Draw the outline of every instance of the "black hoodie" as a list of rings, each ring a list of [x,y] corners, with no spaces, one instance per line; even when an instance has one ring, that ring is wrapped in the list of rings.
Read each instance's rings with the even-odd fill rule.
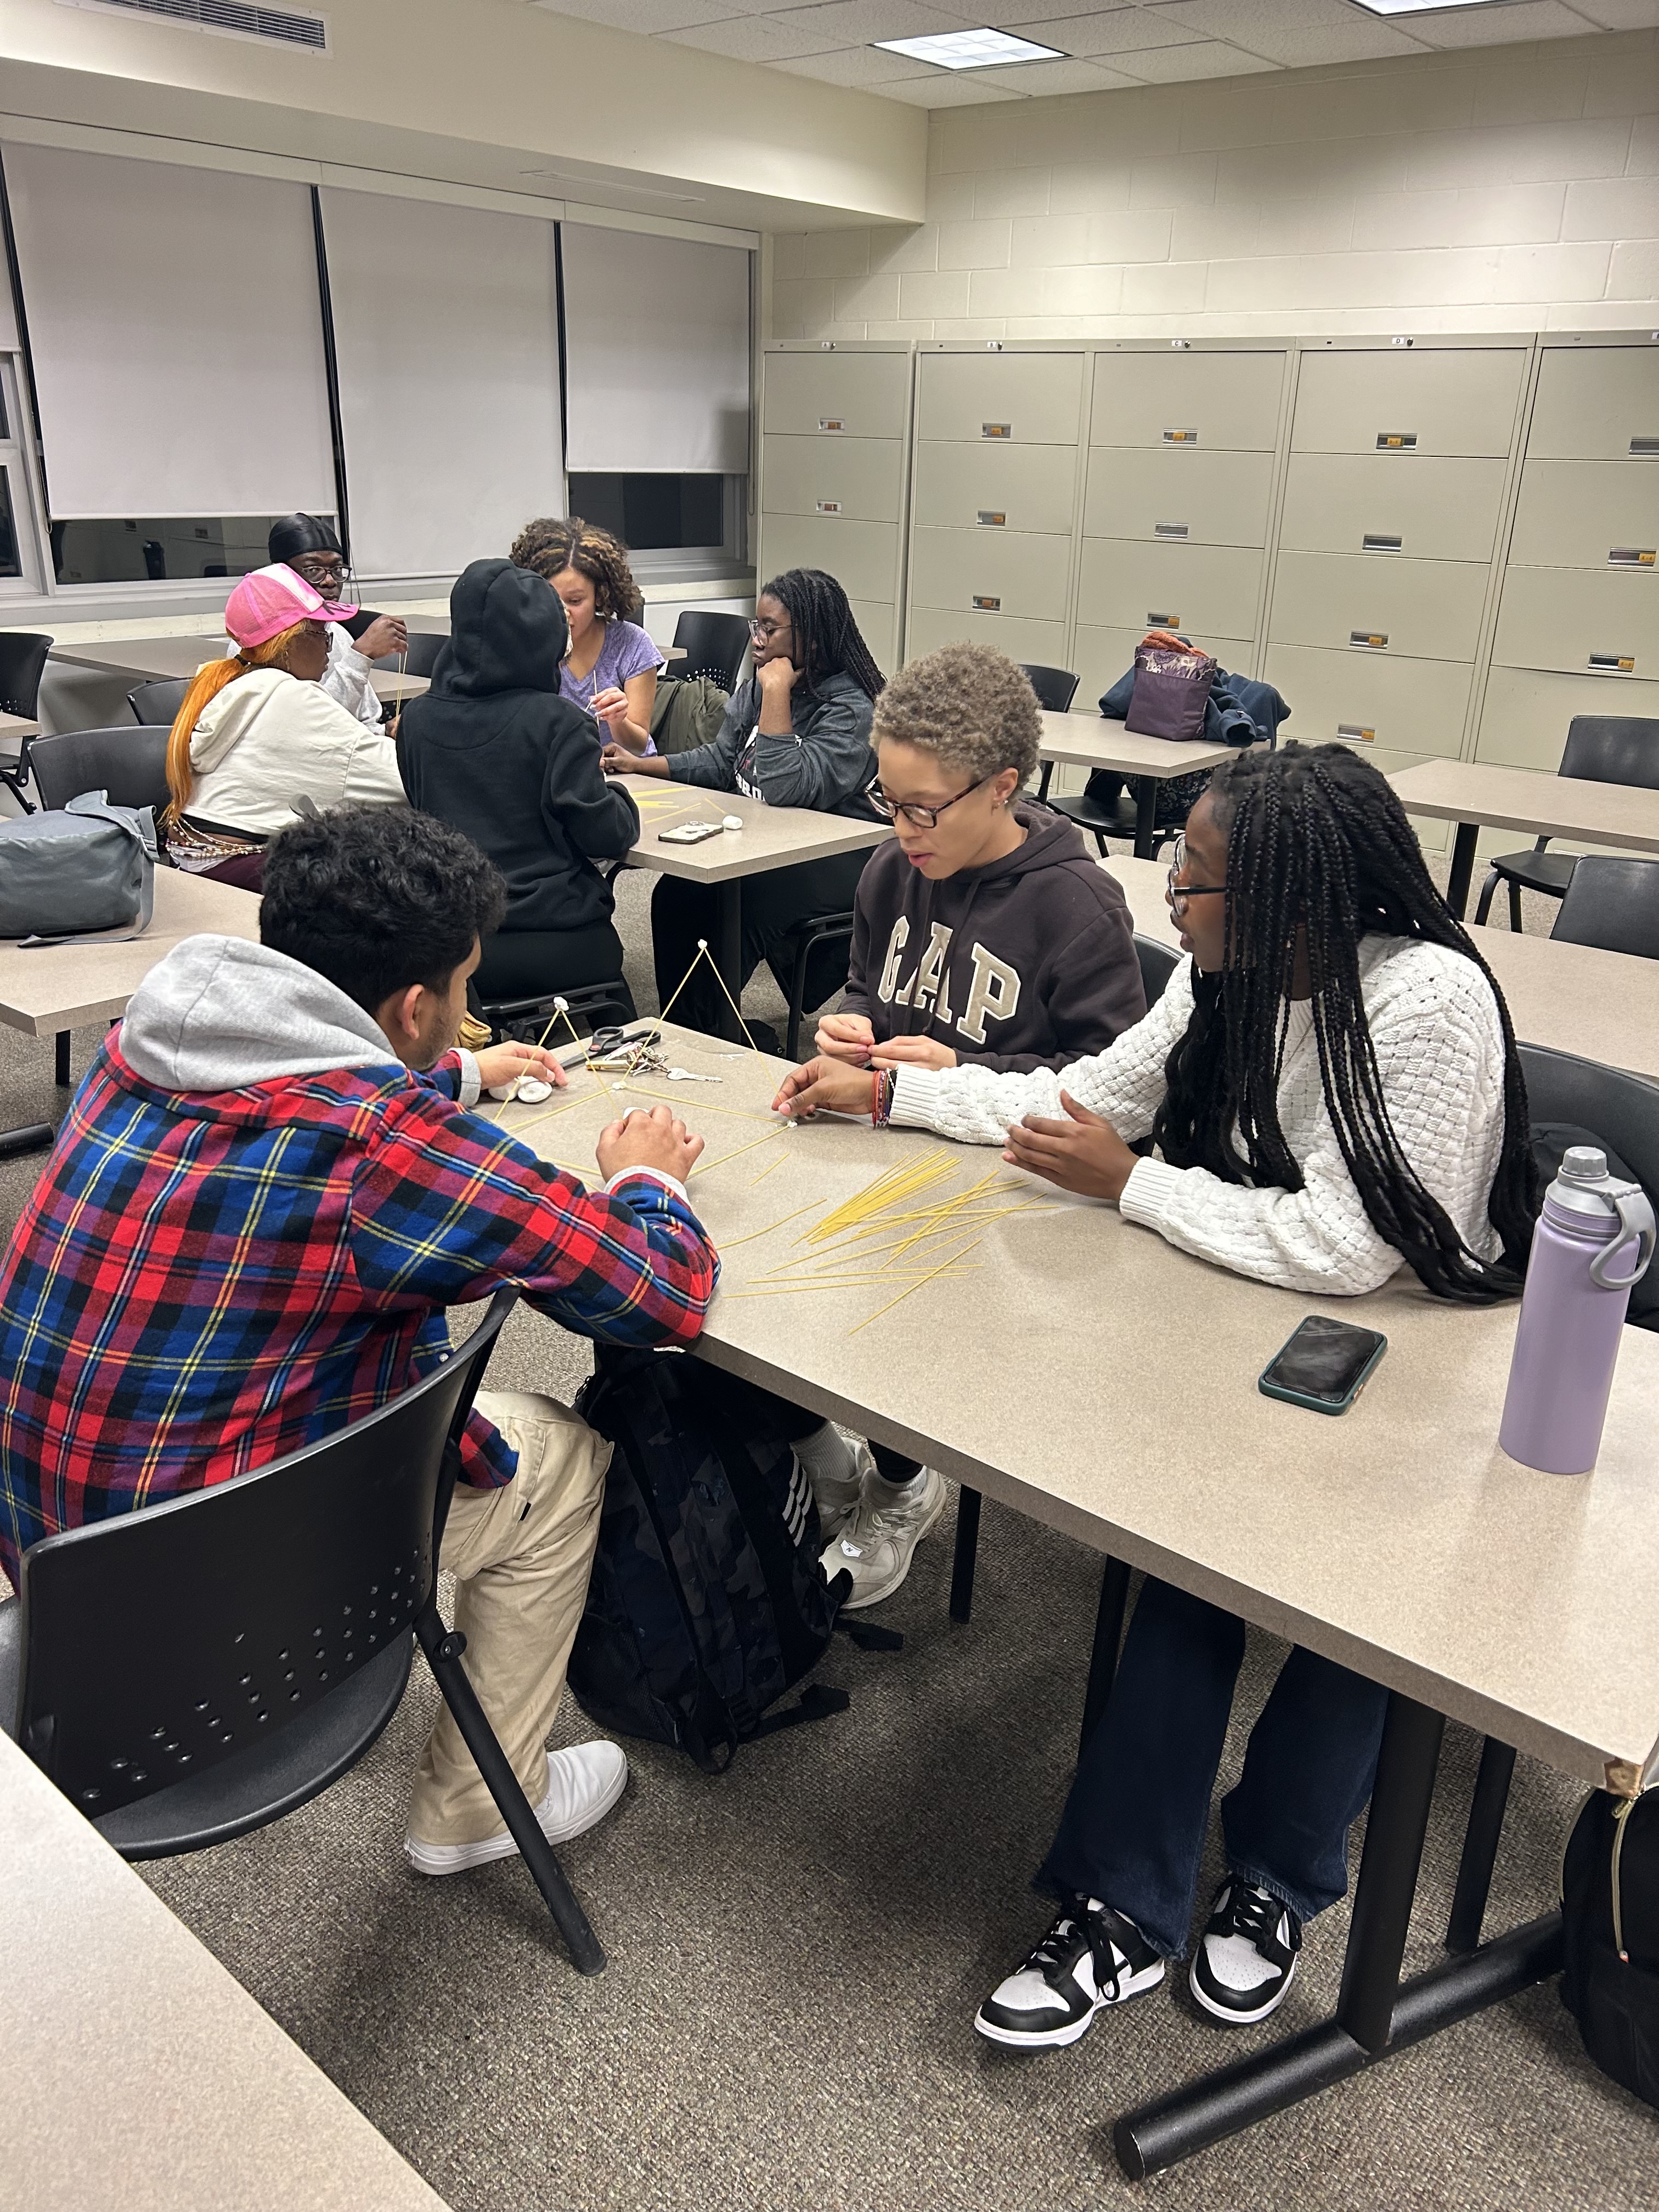
[[[1127,901],[1117,882],[1088,856],[1076,826],[1046,807],[1022,800],[1015,815],[1028,832],[1024,842],[1003,859],[934,881],[913,868],[896,839],[873,851],[859,883],[848,988],[840,1010],[867,1016],[878,1043],[896,1035],[924,1035],[950,1047],[960,1060],[1006,1073],[1063,1067],[1079,1056],[1099,1053],[1144,1017],[1147,1009]]]
[[[568,642],[560,599],[542,577],[499,559],[471,562],[453,588],[451,642],[439,657],[429,691],[404,707],[397,746],[403,780],[410,804],[465,832],[489,855],[507,881],[507,931],[576,931],[608,920],[614,906],[611,890],[592,862],[625,854],[641,834],[637,809],[624,788],[603,776],[597,725],[559,694],[560,664]]]

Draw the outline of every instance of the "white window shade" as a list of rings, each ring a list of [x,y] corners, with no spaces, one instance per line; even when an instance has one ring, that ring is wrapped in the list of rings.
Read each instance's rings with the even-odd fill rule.
[[[33,363],[51,502],[56,516],[95,518],[269,515],[299,508],[331,513],[336,502],[313,231],[308,187],[286,180],[28,144],[7,144],[4,157]]]
[[[426,201],[325,187],[322,200],[344,442],[353,561],[361,575],[453,574],[474,558],[503,555],[527,518],[562,510],[554,223],[550,221]]]
[[[572,471],[743,474],[750,466],[750,256],[745,250],[568,222],[562,228],[567,346],[568,469]]]

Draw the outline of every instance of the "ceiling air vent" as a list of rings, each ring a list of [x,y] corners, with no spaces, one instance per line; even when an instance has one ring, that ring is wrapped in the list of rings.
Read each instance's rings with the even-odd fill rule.
[[[127,17],[141,16],[190,28],[244,38],[315,52],[328,52],[327,27],[325,17],[284,9],[251,4],[249,0],[58,0],[61,4]]]

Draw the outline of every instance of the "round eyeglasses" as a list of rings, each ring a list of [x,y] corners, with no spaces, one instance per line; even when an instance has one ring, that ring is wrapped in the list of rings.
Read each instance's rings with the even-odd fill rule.
[[[913,826],[923,829],[934,829],[941,814],[993,780],[987,776],[971,785],[962,793],[937,805],[893,801],[878,784],[871,789],[869,796],[879,812],[890,820],[902,814]]]
[[[1177,878],[1187,865],[1188,856],[1185,836],[1182,832],[1177,836],[1173,848],[1171,862],[1168,872],[1168,896],[1172,910],[1177,916],[1184,911],[1188,902],[1192,897],[1224,894],[1226,884],[1207,885],[1177,883]]]

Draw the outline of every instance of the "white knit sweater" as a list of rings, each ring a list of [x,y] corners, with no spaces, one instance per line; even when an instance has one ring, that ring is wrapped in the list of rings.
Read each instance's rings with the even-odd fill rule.
[[[1500,1249],[1486,1212],[1504,1136],[1504,1045],[1495,995],[1482,972],[1462,954],[1413,940],[1370,936],[1360,946],[1362,996],[1389,1118],[1404,1153],[1473,1251],[1489,1259]],[[1324,1099],[1310,1006],[1293,1002],[1276,1103],[1285,1140],[1305,1177],[1301,1192],[1230,1184],[1201,1169],[1177,1170],[1154,1158],[1139,1160],[1119,1200],[1121,1212],[1185,1250],[1267,1284],[1324,1295],[1363,1294],[1382,1285],[1402,1261],[1371,1224],[1337,1143]],[[997,1073],[970,1065],[935,1071],[903,1066],[898,1074],[890,1120],[969,1142],[1000,1143],[1008,1126],[1029,1115],[1062,1117],[1061,1089],[1133,1142],[1148,1133],[1164,1090],[1164,1062],[1193,1012],[1190,959],[1176,967],[1155,1007],[1103,1054],[1078,1060],[1060,1073]]]

